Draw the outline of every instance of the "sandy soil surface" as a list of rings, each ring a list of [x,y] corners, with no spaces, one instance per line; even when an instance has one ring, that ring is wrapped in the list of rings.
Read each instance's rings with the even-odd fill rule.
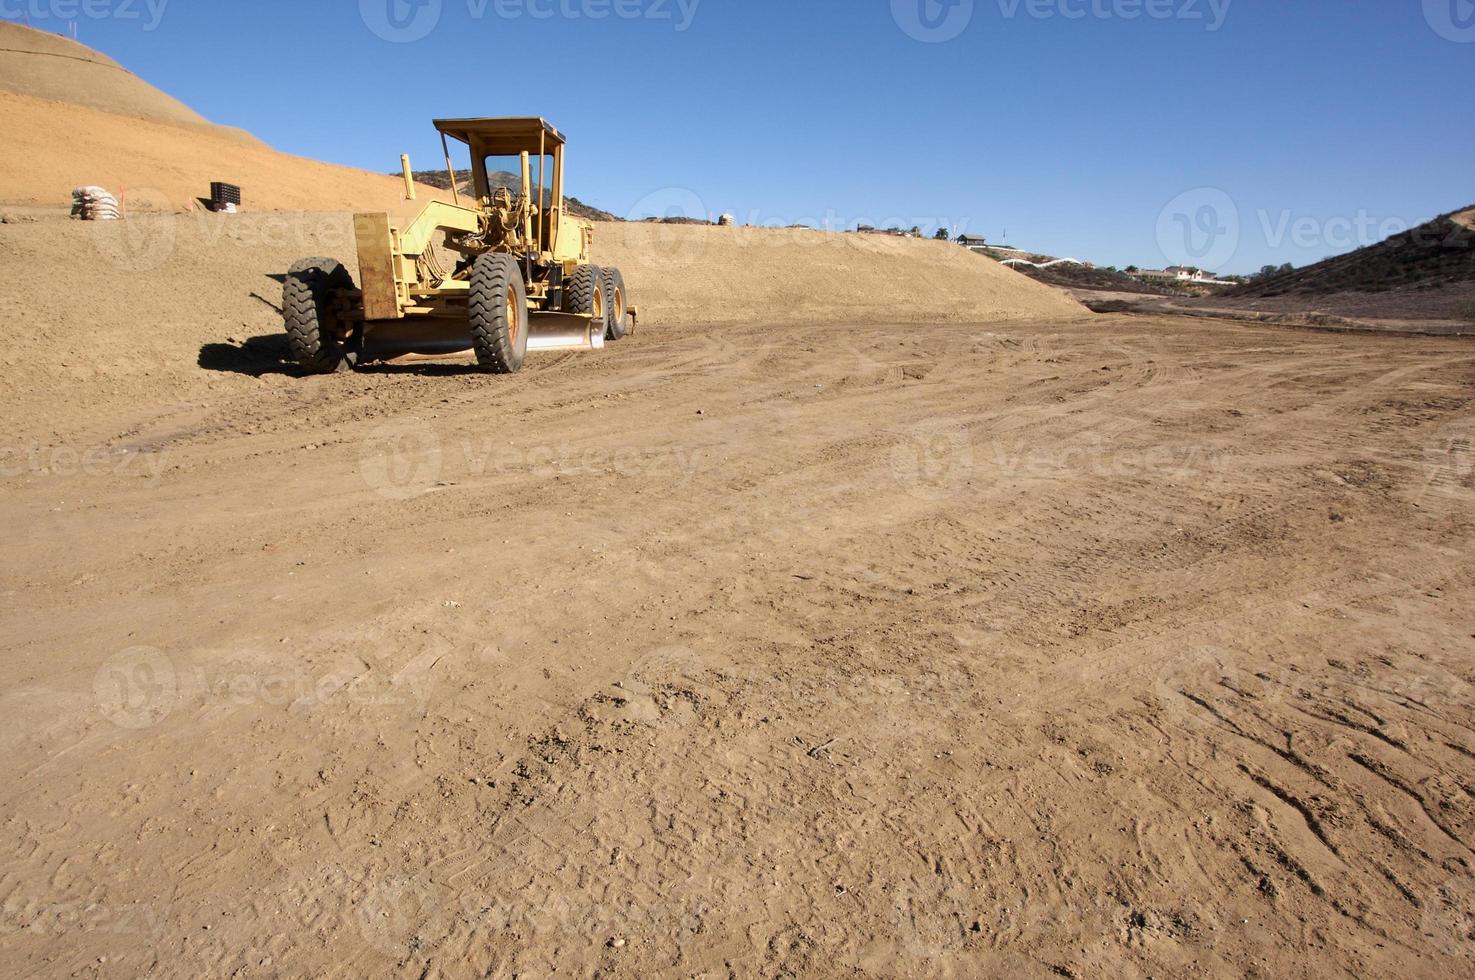
[[[1221,298],[1194,299],[1144,296],[1139,294],[1076,289],[1068,292],[1091,310],[1101,313],[1133,313],[1151,316],[1193,316],[1319,330],[1440,336],[1475,336],[1475,320],[1449,317],[1455,307],[1449,291],[1430,291],[1424,300],[1401,301],[1386,294],[1342,294],[1325,303],[1296,297],[1229,300]]]
[[[1433,288],[1370,292],[1350,291],[1327,296],[1292,295],[1271,297],[1208,297],[1170,301],[1185,306],[1208,310],[1221,309],[1260,313],[1341,317],[1349,320],[1419,323],[1463,323],[1468,331],[1475,332],[1475,315],[1463,316],[1465,310],[1475,310],[1475,282]]]
[[[790,229],[702,227],[625,223],[596,224],[594,261],[620,267],[631,284],[631,295],[650,324],[678,323],[685,325],[762,321],[771,324],[829,322],[977,322],[986,320],[1081,317],[1087,310],[1065,294],[950,243],[883,236]]]
[[[1459,340],[1314,334],[1189,319],[1060,315],[1022,323],[889,325],[838,320],[696,328],[668,315],[599,355],[546,354],[512,379],[437,363],[302,380],[281,367],[270,272],[337,234],[304,218],[272,237],[213,243],[177,223],[164,250],[61,223],[0,226],[0,255],[27,274],[4,291],[0,392],[9,430],[0,478],[3,708],[0,972],[17,976],[590,976],[1451,977],[1475,962],[1475,572],[1475,348]],[[79,254],[117,254],[59,292]],[[631,278],[638,299],[678,294]]]
[[[280,280],[294,260],[313,255],[339,256],[357,271],[351,220],[347,214],[309,213],[145,216],[118,223],[81,223],[39,210],[0,227],[0,259],[22,272],[0,290],[0,315],[9,326],[0,351],[0,407],[13,438],[34,438],[46,443],[73,441],[78,430],[145,404],[193,399],[205,401],[239,389],[240,375],[275,370],[281,358]],[[645,327],[770,318],[789,322],[969,320],[1085,316],[1085,309],[1062,294],[958,248],[939,243],[813,232],[607,224],[596,229],[595,259],[623,270]],[[78,411],[56,412],[62,402]]]

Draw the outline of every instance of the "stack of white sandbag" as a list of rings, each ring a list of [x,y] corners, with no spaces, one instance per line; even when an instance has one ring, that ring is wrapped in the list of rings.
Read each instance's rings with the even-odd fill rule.
[[[120,216],[120,210],[116,198],[104,188],[93,186],[75,188],[73,192],[73,203],[71,215],[82,220],[117,220]]]

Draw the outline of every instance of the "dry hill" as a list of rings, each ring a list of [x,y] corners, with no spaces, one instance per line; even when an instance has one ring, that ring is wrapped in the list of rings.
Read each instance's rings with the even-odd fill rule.
[[[7,135],[6,153],[0,159],[0,204],[65,206],[75,185],[96,184],[126,195],[133,210],[186,210],[207,193],[212,179],[242,185],[248,210],[331,210],[398,206],[403,200],[402,182],[396,178],[282,154],[240,130],[213,125],[183,103],[147,84],[107,57],[64,38],[11,23],[0,23],[0,131]],[[427,198],[442,194],[429,186],[421,192]]]
[[[183,103],[148,84],[111,59],[70,39],[10,22],[0,21],[0,89],[55,102],[66,102],[121,115],[186,124],[209,125],[208,120]]]
[[[7,152],[0,159],[0,204],[58,205],[68,204],[72,187],[92,183],[126,195],[128,205],[136,210],[186,210],[196,198],[208,196],[210,181],[221,180],[242,185],[247,210],[326,210],[395,208],[404,202],[401,179],[287,155],[259,143],[243,141],[230,130],[123,116],[79,105],[56,102],[0,91],[0,130],[8,134]],[[428,199],[443,193],[427,186],[420,194]]]
[[[620,266],[641,309],[665,321],[685,324],[754,321],[777,323],[830,321],[893,322],[962,322],[1080,316],[1085,310],[1065,294],[945,242],[809,230],[623,222],[597,225],[595,241],[596,260]]]
[[[1464,208],[1375,244],[1304,268],[1258,278],[1215,299],[1213,304],[1270,310],[1314,310],[1347,316],[1400,317],[1415,319],[1475,319],[1475,208]]]

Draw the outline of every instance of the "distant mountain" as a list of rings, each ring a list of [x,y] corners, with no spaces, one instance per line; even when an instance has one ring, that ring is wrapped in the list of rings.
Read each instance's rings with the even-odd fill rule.
[[[1226,293],[1227,298],[1267,298],[1289,296],[1324,296],[1342,293],[1377,293],[1395,291],[1422,291],[1475,286],[1475,206],[1447,214],[1414,229],[1388,238],[1384,241],[1301,269],[1264,275]]]
[[[610,213],[586,204],[574,197],[565,194],[565,205],[570,214],[589,221],[615,222],[625,220]],[[444,190],[449,190],[451,186],[446,170],[413,171],[415,181]],[[493,188],[504,187],[518,189],[521,185],[521,177],[504,171],[489,173],[489,181]],[[464,197],[473,197],[473,174],[469,169],[456,171],[457,192]]]

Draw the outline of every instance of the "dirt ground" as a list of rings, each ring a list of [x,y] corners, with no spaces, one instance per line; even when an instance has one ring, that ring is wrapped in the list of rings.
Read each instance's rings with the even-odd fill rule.
[[[86,283],[37,312],[24,284],[4,295],[11,345],[1,364],[10,445],[0,475],[3,707],[0,972],[8,976],[1452,977],[1475,963],[1475,410],[1475,347],[1458,339],[1337,336],[1193,319],[1073,316],[979,325],[825,323],[689,327],[671,318],[597,355],[545,354],[511,379],[438,363],[303,380],[279,365],[271,290],[185,248],[172,272],[112,295]],[[71,241],[5,225],[6,258],[46,270]]]
[[[8,326],[0,352],[0,408],[12,444],[75,445],[117,438],[116,418],[186,402],[206,410],[223,398],[262,390],[254,376],[276,369],[283,351],[280,314],[281,278],[297,258],[321,255],[340,257],[356,272],[352,218],[343,212],[147,215],[120,222],[86,223],[66,220],[66,209],[0,206],[0,258],[18,273],[0,289],[0,317]],[[623,269],[642,323],[650,329],[727,322],[912,322],[1083,317],[1087,310],[1063,294],[947,243],[808,231],[694,227],[619,223],[595,227],[594,259]]]
[[[595,259],[625,269],[642,330],[598,355],[544,354],[516,378],[486,377],[464,362],[382,366],[305,380],[283,364],[278,280],[294,258],[353,251],[343,214],[138,215],[186,208],[216,178],[244,184],[248,209],[400,207],[397,179],[293,158],[217,126],[86,49],[1,27],[0,258],[12,274],[0,292],[0,517],[10,529],[0,559],[0,824],[0,977],[143,977],[1455,977],[1475,970],[1475,347],[1463,338],[1328,335],[1187,316],[1093,316],[1065,295],[947,244],[812,233],[626,225],[598,229]],[[66,223],[56,212],[82,182],[126,191],[133,219],[110,227]]]
[[[1346,292],[1325,296],[1290,296],[1242,298],[1208,297],[1178,302],[1185,306],[1212,311],[1219,308],[1234,311],[1275,314],[1320,314],[1363,322],[1406,323],[1416,329],[1462,328],[1464,332],[1475,333],[1475,311],[1475,296],[1475,281],[1438,288],[1399,290],[1380,293]]]
[[[1133,293],[1072,289],[1070,295],[1097,313],[1129,313],[1148,316],[1197,317],[1298,328],[1350,332],[1455,337],[1475,336],[1475,321],[1450,315],[1456,310],[1455,290],[1429,291],[1400,302],[1397,296],[1343,293],[1327,302],[1309,301],[1303,297],[1280,297],[1272,299],[1248,299],[1151,297]]]

